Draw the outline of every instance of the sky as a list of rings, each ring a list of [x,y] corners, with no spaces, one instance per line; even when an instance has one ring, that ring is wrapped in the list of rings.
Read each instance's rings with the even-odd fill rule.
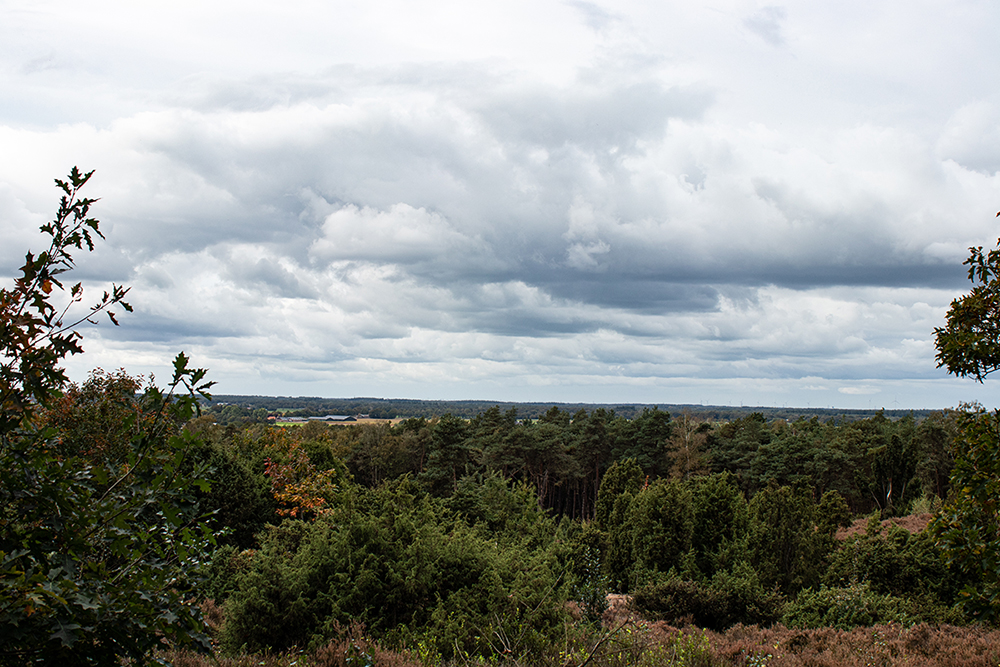
[[[943,324],[949,302],[971,287],[962,264],[970,246],[994,246],[1000,230],[1000,5],[990,1],[658,2],[519,1],[207,2],[0,1],[0,279],[9,284],[27,252],[45,245],[36,228],[53,217],[59,196],[52,182],[75,166],[97,172],[85,189],[108,240],[75,258],[90,304],[110,282],[131,286],[132,314],[82,330],[86,352],[66,364],[77,382],[96,366],[167,380],[172,356],[182,350],[215,381],[218,394],[858,408],[945,408],[969,401],[1000,405],[996,383],[953,378],[936,366],[932,329]]]

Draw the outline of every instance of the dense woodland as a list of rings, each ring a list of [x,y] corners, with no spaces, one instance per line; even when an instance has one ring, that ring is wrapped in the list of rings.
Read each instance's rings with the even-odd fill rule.
[[[728,472],[748,498],[773,481],[780,485],[809,486],[817,495],[836,489],[855,515],[877,511],[889,515],[903,511],[921,494],[945,497],[950,469],[950,445],[957,428],[955,412],[937,412],[918,422],[911,416],[890,421],[883,413],[857,421],[808,419],[767,421],[759,411],[729,422],[707,422],[686,413],[674,418],[667,411],[647,407],[629,420],[605,408],[570,413],[554,405],[535,419],[521,420],[516,408],[492,407],[467,420],[448,414],[431,419],[411,418],[396,424],[365,424],[329,429],[321,422],[306,424],[303,434],[313,452],[320,442],[327,443],[336,459],[345,462],[354,480],[367,486],[408,474],[439,495],[463,478],[496,474],[513,481],[527,483],[537,490],[540,506],[560,516],[592,520],[601,478],[612,464],[632,458],[647,481]],[[267,423],[260,410],[241,409],[242,419],[233,419],[233,405],[206,411],[206,419],[225,426],[242,423]]]
[[[101,231],[79,190],[91,176],[75,170],[58,185],[64,194],[56,219],[41,228],[52,238],[48,250],[27,256],[15,285],[0,294],[0,664],[137,665],[153,662],[206,666],[215,656],[230,665],[691,665],[937,664],[942,657],[950,664],[995,665],[1000,659],[1000,546],[996,502],[1000,494],[1000,417],[973,405],[917,418],[877,415],[858,420],[770,419],[759,413],[718,421],[648,407],[627,417],[607,408],[569,411],[554,405],[533,419],[495,405],[467,419],[451,414],[379,424],[278,426],[221,419],[227,408],[199,415],[213,383],[181,353],[166,388],[119,371],[96,370],[80,385],[69,382],[60,362],[84,349],[67,311],[83,297],[80,285],[62,285],[76,250],[91,249]],[[981,378],[1000,367],[1000,323],[988,319],[1000,300],[1000,250],[969,259],[983,285],[951,308],[947,327],[935,331],[941,361],[953,373]],[[127,289],[115,285],[79,320],[128,312]],[[911,533],[881,520],[924,511],[934,514],[929,530]],[[866,528],[843,540],[837,531],[860,519]],[[65,292],[70,306],[52,301]]]

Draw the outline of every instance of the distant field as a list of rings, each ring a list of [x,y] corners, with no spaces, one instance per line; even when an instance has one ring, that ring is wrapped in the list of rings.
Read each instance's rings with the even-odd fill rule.
[[[327,424],[333,426],[347,426],[363,424],[371,424],[386,423],[395,425],[405,420],[401,417],[389,419],[367,418],[356,419],[352,421],[332,421],[328,422],[319,420],[320,423]],[[278,420],[274,423],[279,426],[301,426],[308,422],[294,421],[296,422]]]

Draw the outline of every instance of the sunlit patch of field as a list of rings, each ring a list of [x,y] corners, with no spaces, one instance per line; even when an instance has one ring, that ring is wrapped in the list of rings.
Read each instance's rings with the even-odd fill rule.
[[[360,418],[353,421],[317,421],[317,423],[332,426],[347,426],[367,424],[380,424],[385,423],[393,426],[405,420],[405,418],[380,419],[378,418]],[[296,427],[305,425],[310,422],[294,421],[279,421],[274,422],[276,426],[281,426]]]

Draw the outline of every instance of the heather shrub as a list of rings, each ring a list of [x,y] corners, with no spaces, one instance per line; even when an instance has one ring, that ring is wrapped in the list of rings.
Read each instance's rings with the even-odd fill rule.
[[[788,628],[779,624],[769,628],[750,626],[735,626],[722,634],[708,633],[716,665],[788,667],[995,667],[1000,661],[1000,633],[979,627],[962,628],[948,625],[926,625],[904,626],[897,624],[855,628],[850,630],[832,628],[802,629]]]
[[[551,651],[535,664],[556,667],[565,667],[571,665],[591,665],[595,667],[715,667],[720,664],[714,659],[712,646],[705,632],[692,627],[681,630],[660,623],[652,624],[628,621],[598,630],[590,626],[567,626],[565,634],[556,651]],[[521,665],[519,660],[511,660],[500,664]]]

